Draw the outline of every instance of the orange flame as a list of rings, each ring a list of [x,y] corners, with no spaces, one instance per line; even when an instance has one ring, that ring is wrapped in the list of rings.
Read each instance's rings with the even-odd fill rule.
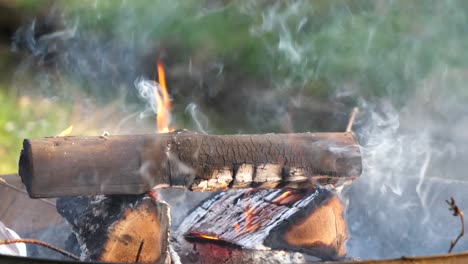
[[[64,137],[70,135],[73,129],[73,125],[70,125],[70,126],[58,134],[56,137]]]
[[[164,68],[161,62],[158,60],[157,65],[158,80],[160,88],[160,92],[157,85],[154,85],[156,101],[157,105],[157,116],[156,118],[157,132],[166,133],[172,131],[169,126],[170,114],[171,108],[171,104],[167,88]]]

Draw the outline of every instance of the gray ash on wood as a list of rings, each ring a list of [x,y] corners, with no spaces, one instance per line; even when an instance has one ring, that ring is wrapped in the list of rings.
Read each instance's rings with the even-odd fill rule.
[[[25,140],[20,159],[20,175],[32,198],[80,195],[109,194],[141,194],[157,185],[168,186],[182,186],[194,191],[209,191],[251,187],[274,188],[292,183],[295,188],[308,188],[318,182],[335,184],[354,179],[361,174],[362,165],[359,147],[351,133],[317,133],[242,135],[205,135],[189,132],[176,132],[162,134],[101,137],[63,137]]]

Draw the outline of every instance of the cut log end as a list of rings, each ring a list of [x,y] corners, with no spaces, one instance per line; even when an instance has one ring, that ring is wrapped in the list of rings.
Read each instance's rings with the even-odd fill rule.
[[[164,233],[168,231],[160,225],[162,225],[159,213],[152,201],[148,199],[140,204],[135,208],[129,208],[124,211],[122,219],[118,220],[110,229],[104,246],[102,252],[97,260],[109,262],[127,262],[132,263],[138,261],[141,263],[157,263],[165,253],[165,246],[160,245],[165,241],[160,241],[161,237],[165,237]]]
[[[279,240],[277,244],[283,244],[282,248],[294,251],[304,252],[318,257],[335,259],[345,257],[346,254],[345,243],[347,239],[346,224],[343,213],[343,206],[337,196],[332,196],[320,205],[312,212],[301,212],[304,216],[295,221],[293,225],[289,225],[284,232],[284,235],[278,238]],[[275,248],[274,244],[271,248]],[[266,241],[270,241],[268,238]]]
[[[122,197],[118,196],[112,197],[97,196],[93,197],[65,198],[58,199],[57,207],[59,212],[65,217],[72,227],[82,250],[82,256],[84,260],[109,262],[142,263],[164,263],[167,256],[170,222],[168,205],[147,196],[143,195],[135,197]]]

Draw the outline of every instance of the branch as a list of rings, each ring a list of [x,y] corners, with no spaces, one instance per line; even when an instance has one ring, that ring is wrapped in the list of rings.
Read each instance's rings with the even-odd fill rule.
[[[72,259],[76,260],[80,260],[79,257],[78,257],[71,253],[55,246],[45,242],[39,240],[31,239],[12,239],[10,240],[0,240],[0,245],[12,244],[17,243],[24,243],[33,244],[45,247],[58,252]]]
[[[462,236],[464,236],[464,231],[465,233],[464,226],[464,216],[463,212],[459,209],[453,197],[451,197],[449,202],[447,199],[446,201],[449,206],[449,210],[452,211],[453,211],[453,216],[459,216],[461,221],[461,231],[460,233],[455,240],[456,241],[451,241],[450,247],[448,253],[451,253],[454,247]]]
[[[348,124],[346,130],[346,132],[352,132],[352,127],[354,123],[356,117],[359,112],[359,108],[358,107],[354,107],[351,113],[350,120],[349,118]]]

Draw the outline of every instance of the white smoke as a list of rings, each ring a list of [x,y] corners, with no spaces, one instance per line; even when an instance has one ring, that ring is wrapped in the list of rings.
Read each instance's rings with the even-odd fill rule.
[[[387,100],[378,104],[361,103],[362,114],[358,119],[355,132],[362,146],[363,172],[360,178],[348,189],[344,191],[343,198],[349,203],[346,217],[351,237],[348,242],[348,255],[354,257],[367,258],[384,258],[399,257],[403,255],[420,255],[441,254],[447,251],[450,241],[455,238],[459,228],[457,222],[449,212],[445,200],[454,195],[463,209],[468,207],[462,191],[468,184],[454,180],[437,178],[447,176],[437,174],[434,170],[435,162],[450,159],[449,153],[454,151],[451,143],[439,142],[434,141],[434,131],[423,129],[419,131],[406,131],[399,120],[402,113],[397,111]],[[468,244],[466,241],[460,243],[458,250],[465,248]],[[427,119],[426,115],[417,115],[414,119]]]
[[[148,116],[152,115],[157,114],[157,104],[155,91],[161,92],[161,88],[159,84],[155,81],[150,80],[140,77],[135,80],[134,85],[137,90],[140,97],[146,104],[145,108],[140,114],[140,118],[142,119]]]
[[[208,134],[207,130],[209,127],[209,120],[207,116],[200,111],[198,106],[194,103],[189,103],[191,104],[188,104],[185,110],[188,114],[189,113],[192,119],[195,124],[198,131],[204,134]]]

